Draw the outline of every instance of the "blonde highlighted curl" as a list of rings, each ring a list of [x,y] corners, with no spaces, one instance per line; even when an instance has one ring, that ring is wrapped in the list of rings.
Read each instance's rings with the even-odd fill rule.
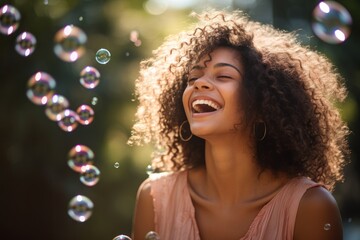
[[[283,172],[291,176],[305,176],[324,184],[331,190],[337,181],[343,180],[342,170],[348,156],[348,145],[346,139],[349,131],[334,104],[345,100],[346,90],[342,82],[343,80],[334,67],[326,57],[300,44],[294,34],[277,30],[270,26],[251,21],[242,13],[238,11],[230,12],[210,10],[201,14],[191,14],[199,21],[188,30],[170,37],[155,51],[150,59],[141,62],[140,74],[135,83],[135,93],[139,103],[136,114],[136,118],[129,144],[153,143],[156,147],[153,156],[153,167],[160,171],[175,171],[192,168],[204,164],[204,140],[195,136],[188,142],[181,141],[178,131],[181,124],[186,118],[182,103],[182,95],[187,83],[188,68],[202,57],[220,46],[227,46],[237,50],[244,66],[243,90],[239,96],[239,102],[244,102],[245,116],[249,125],[254,124],[255,116],[260,116],[267,126],[267,136],[263,141],[257,142],[256,151],[258,164],[264,169],[269,169],[276,173]]]

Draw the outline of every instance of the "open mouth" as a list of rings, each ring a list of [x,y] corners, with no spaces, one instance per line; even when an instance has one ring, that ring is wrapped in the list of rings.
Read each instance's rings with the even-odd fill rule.
[[[214,112],[220,109],[221,107],[219,104],[215,102],[210,100],[199,99],[192,102],[192,109],[193,113],[203,113]]]

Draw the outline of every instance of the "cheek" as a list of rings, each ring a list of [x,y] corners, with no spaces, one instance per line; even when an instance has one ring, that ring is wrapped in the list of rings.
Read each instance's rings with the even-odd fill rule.
[[[183,108],[184,106],[185,112],[188,112],[189,111],[188,106],[190,95],[190,90],[189,92],[188,88],[186,88],[183,93],[182,98]]]
[[[240,101],[242,101],[239,95],[240,93],[236,91],[234,91],[228,95],[228,97],[227,101],[229,106],[231,106],[229,110],[230,111],[231,111],[234,118],[241,120],[243,119],[244,115],[243,103]]]

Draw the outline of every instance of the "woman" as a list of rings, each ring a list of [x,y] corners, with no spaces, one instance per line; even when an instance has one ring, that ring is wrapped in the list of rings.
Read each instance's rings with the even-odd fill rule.
[[[347,152],[346,137],[349,131],[333,104],[345,98],[346,92],[340,77],[325,57],[299,44],[294,35],[276,30],[271,27],[250,21],[239,12],[209,11],[196,16],[199,21],[189,30],[169,38],[155,51],[153,57],[141,63],[140,77],[136,80],[136,93],[139,103],[131,143],[152,142],[156,147],[151,164],[157,173],[150,176],[139,188],[134,218],[133,239],[143,239],[147,232],[156,231],[162,240],[188,239],[223,239],[227,240],[250,239],[317,239],[342,239],[342,223],[337,204],[330,192],[336,182],[343,179],[342,170]]]

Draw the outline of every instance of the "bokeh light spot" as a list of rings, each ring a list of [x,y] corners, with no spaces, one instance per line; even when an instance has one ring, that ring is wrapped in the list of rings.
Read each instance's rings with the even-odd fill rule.
[[[144,3],[144,8],[149,14],[156,15],[160,15],[164,13],[168,8],[169,7],[167,1],[163,0],[149,0]]]

